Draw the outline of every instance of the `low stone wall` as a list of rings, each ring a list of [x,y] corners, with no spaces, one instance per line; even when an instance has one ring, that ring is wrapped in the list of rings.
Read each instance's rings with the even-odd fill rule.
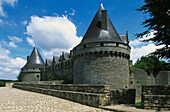
[[[142,105],[144,109],[148,109],[161,110],[170,110],[170,86],[142,86]]]
[[[76,84],[78,85],[70,84],[57,84],[53,83],[35,82],[29,83],[24,82],[26,83],[14,83],[13,87],[16,88],[40,93],[54,96],[66,99],[77,102],[83,104],[98,107],[100,107],[104,105],[108,105],[110,102],[110,86],[108,85],[96,85]]]
[[[111,104],[135,104],[135,100],[136,90],[134,89],[111,89]]]

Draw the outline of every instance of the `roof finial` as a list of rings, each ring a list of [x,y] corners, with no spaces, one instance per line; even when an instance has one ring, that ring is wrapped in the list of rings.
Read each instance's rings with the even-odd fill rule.
[[[102,11],[104,9],[102,0],[101,1],[100,9],[101,7]]]

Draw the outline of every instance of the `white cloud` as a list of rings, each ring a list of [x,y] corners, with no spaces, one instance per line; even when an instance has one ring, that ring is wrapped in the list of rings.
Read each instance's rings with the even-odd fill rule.
[[[15,58],[10,57],[9,54],[10,56],[10,51],[2,47],[0,43],[0,52],[1,50],[0,55],[0,79],[16,79],[16,78],[18,75],[21,68],[22,67],[23,67],[26,62],[27,61],[19,57]]]
[[[8,21],[10,22],[6,21],[3,21],[1,18],[0,20],[0,25],[2,26],[6,26],[7,25],[11,27],[17,27],[18,25],[13,21]]]
[[[42,53],[45,58],[52,59],[53,56],[60,56],[62,53],[62,51],[67,52],[69,53],[71,49],[60,49],[56,48],[49,51],[47,50],[43,50]]]
[[[149,39],[154,37],[154,33],[157,31],[152,31],[146,35],[143,36],[143,38],[132,40],[134,41],[130,41],[129,45],[131,46],[131,60],[133,60],[133,64],[138,60],[136,59],[142,58],[140,57],[145,56],[153,52],[157,49],[164,47],[162,46],[157,46],[151,42],[147,43],[140,42],[143,40]]]
[[[32,46],[35,46],[35,43],[33,39],[29,37],[26,38],[26,39],[28,43]]]
[[[16,42],[16,43],[24,41],[21,39],[23,38],[21,38],[14,36],[8,36],[8,37],[12,42]]]
[[[154,37],[154,33],[157,31],[152,31],[146,35],[143,36],[143,38],[136,39],[132,41],[130,41],[129,45],[134,47],[140,45],[145,44],[141,41],[149,39]]]
[[[135,47],[131,47],[131,60],[133,60],[133,64],[138,60],[136,59],[142,58],[140,57],[145,56],[153,52],[157,49],[164,47],[163,45],[161,46],[156,46],[156,45],[152,43],[144,46],[143,44],[143,46],[134,48]]]
[[[58,16],[60,15],[57,13],[53,13],[53,15]]]
[[[53,53],[53,55],[60,54],[58,53],[59,51],[61,55],[61,50],[67,51],[75,46],[81,41],[82,37],[77,37],[76,34],[77,34],[76,27],[66,16],[58,17],[60,16],[54,17],[47,16],[40,18],[42,17],[33,16],[32,15],[31,20],[27,27],[27,31],[26,33],[31,36],[34,41],[41,49],[44,55],[48,57],[49,56]]]
[[[9,42],[2,40],[1,39],[0,44],[2,44],[2,45],[10,47],[15,48],[17,47],[16,43],[19,43],[23,41],[22,38],[21,38],[14,36],[8,36],[8,37],[10,41]]]
[[[69,13],[69,15],[75,15],[75,13],[76,11],[72,8],[71,7],[72,13]]]
[[[26,21],[22,21],[23,26],[24,25],[27,25],[28,22],[25,20]]]
[[[18,2],[18,0],[0,0],[0,16],[6,16],[6,13],[3,8],[3,5],[9,5],[13,7],[16,5],[14,4]]]
[[[16,47],[18,46],[13,42],[9,42],[9,47],[17,48]]]
[[[44,13],[47,11],[45,9],[41,11]]]
[[[1,20],[0,18],[0,24],[4,23],[3,22],[2,18]]]

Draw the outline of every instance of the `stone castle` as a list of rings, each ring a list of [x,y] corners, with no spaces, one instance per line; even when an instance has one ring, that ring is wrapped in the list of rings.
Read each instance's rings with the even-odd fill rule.
[[[46,94],[59,97],[78,102],[84,104],[98,107],[103,105],[114,104],[132,104],[142,101],[143,108],[150,109],[158,109],[162,108],[166,110],[170,110],[169,105],[170,105],[168,92],[170,83],[170,71],[162,71],[155,77],[152,75],[148,75],[147,72],[141,69],[131,67],[130,54],[130,49],[128,38],[128,34],[118,34],[107,14],[107,10],[105,10],[102,3],[99,8],[81,42],[70,51],[70,53],[62,52],[62,55],[58,56],[53,56],[53,59],[46,59],[45,63],[44,61],[36,47],[35,46],[30,56],[27,56],[27,62],[20,72],[19,79],[23,83],[15,83],[13,87],[25,90]],[[51,80],[55,80],[55,82],[51,82]],[[152,97],[148,97],[149,94]]]
[[[83,84],[104,84],[111,85],[111,88],[129,88],[129,68],[130,48],[128,40],[128,34],[118,34],[107,14],[107,10],[104,8],[102,2],[97,12],[86,33],[81,42],[68,53],[63,52],[60,57],[54,56],[52,60],[48,59],[47,58],[45,64],[42,58],[36,47],[35,46],[31,55],[27,57],[27,61],[26,65],[22,68],[21,73],[21,81],[46,80],[51,76],[55,76],[59,80],[64,80],[64,83]]]
[[[102,2],[95,16],[83,38],[81,42],[76,46],[68,53],[63,52],[61,56],[53,56],[53,59],[46,59],[45,64],[37,48],[35,46],[30,56],[27,57],[27,62],[25,66],[21,69],[20,76],[20,80],[24,82],[31,81],[38,81],[59,80],[63,80],[62,84],[101,84],[110,85],[111,89],[123,88],[121,89],[128,88],[134,88],[138,91],[140,96],[141,85],[150,85],[154,84],[165,85],[169,85],[170,79],[170,72],[161,72],[155,79],[152,75],[148,76],[146,72],[143,70],[135,68],[133,71],[129,71],[130,62],[129,57],[130,59],[130,48],[128,38],[128,34],[118,34],[109,18],[107,14],[107,10],[104,8]]]

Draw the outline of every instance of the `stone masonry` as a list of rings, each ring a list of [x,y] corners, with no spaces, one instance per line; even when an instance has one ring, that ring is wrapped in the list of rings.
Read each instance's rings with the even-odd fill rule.
[[[0,90],[0,112],[108,112],[110,111],[103,110],[101,109],[88,106],[73,102],[63,99],[47,95],[35,93],[33,92],[25,91],[14,88],[5,87],[1,87]]]
[[[144,109],[148,109],[161,110],[170,110],[170,86],[163,86],[159,85],[161,86],[142,86],[142,105]]]
[[[109,85],[101,85],[77,84],[58,84],[51,82],[53,83],[39,82],[24,82],[20,83],[14,83],[13,87],[16,88],[34,92],[45,94],[58,97],[65,99],[66,99],[83,104],[92,106],[96,107],[100,107],[105,105],[114,104],[118,104],[123,103],[134,104],[135,102],[135,89],[127,89],[115,90],[111,90]]]

